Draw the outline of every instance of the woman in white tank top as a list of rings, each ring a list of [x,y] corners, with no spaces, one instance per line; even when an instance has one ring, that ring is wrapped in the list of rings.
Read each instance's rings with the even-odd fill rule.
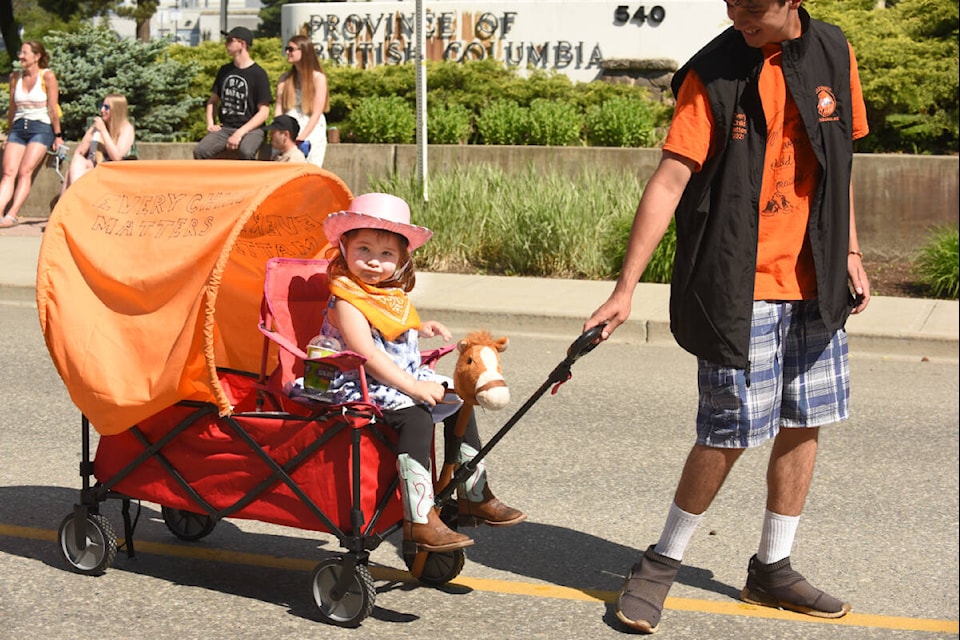
[[[328,89],[326,76],[323,72],[311,40],[304,35],[296,35],[290,39],[285,49],[287,59],[291,64],[290,69],[281,76],[278,82],[276,103],[274,111],[274,117],[285,114],[294,117],[301,128],[296,141],[299,144],[305,141],[310,143],[310,149],[304,152],[308,162],[322,167],[327,143],[327,137],[325,113],[329,105]]]
[[[44,157],[48,147],[56,148],[63,144],[58,107],[59,93],[58,84],[55,74],[48,68],[49,56],[40,41],[25,41],[22,45],[18,57],[22,69],[11,76],[10,99],[8,114],[9,134],[4,146],[2,163],[3,171],[0,180],[0,212],[5,214],[0,220],[0,228],[12,227],[20,223],[19,212],[30,192],[34,172]]]

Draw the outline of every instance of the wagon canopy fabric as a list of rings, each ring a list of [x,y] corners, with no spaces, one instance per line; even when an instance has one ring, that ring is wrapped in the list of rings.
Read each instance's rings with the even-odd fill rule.
[[[266,262],[272,257],[317,258],[327,245],[321,224],[325,215],[348,207],[353,194],[338,176],[312,165],[230,160],[197,161],[134,161],[101,164],[66,191],[51,214],[40,249],[36,289],[40,324],[53,361],[74,402],[101,435],[116,434],[182,399],[213,402],[225,416],[232,408],[218,381],[217,367],[258,373],[264,340],[257,329]]]

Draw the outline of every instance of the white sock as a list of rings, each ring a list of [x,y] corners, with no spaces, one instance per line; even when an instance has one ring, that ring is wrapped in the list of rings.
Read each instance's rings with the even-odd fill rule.
[[[799,522],[799,516],[785,516],[765,510],[761,536],[757,554],[758,560],[764,564],[771,564],[786,558],[790,555]]]
[[[686,512],[678,507],[675,502],[672,502],[661,536],[654,549],[657,553],[681,562],[686,547],[689,542],[701,519],[703,514],[696,515]]]

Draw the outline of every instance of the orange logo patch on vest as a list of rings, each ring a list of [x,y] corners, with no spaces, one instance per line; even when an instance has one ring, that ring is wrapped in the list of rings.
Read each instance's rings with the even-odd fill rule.
[[[734,140],[745,140],[747,132],[747,121],[744,113],[735,113],[731,133],[731,138]]]
[[[817,109],[820,116],[820,122],[835,121],[839,119],[835,114],[837,105],[833,91],[828,87],[822,86],[817,88]]]

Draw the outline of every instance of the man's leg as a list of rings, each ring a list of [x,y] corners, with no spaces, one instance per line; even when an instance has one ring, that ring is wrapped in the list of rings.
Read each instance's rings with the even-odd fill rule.
[[[842,421],[848,416],[849,384],[846,337],[844,331],[830,332],[823,326],[816,300],[786,305],[783,357],[783,390],[781,408],[782,427],[774,442],[767,470],[767,504],[758,552],[749,562],[747,583],[740,595],[747,602],[796,611],[819,617],[838,618],[850,611],[850,605],[814,587],[800,574],[791,568],[790,555],[799,521],[813,477],[820,425]]]
[[[238,155],[239,159],[250,160],[256,160],[265,137],[264,130],[261,128],[252,131],[245,135],[241,140],[238,150]]]
[[[193,151],[193,155],[195,159],[210,159],[214,158],[225,150],[227,141],[233,130],[234,129],[221,128],[220,130],[209,133],[196,144]]]

